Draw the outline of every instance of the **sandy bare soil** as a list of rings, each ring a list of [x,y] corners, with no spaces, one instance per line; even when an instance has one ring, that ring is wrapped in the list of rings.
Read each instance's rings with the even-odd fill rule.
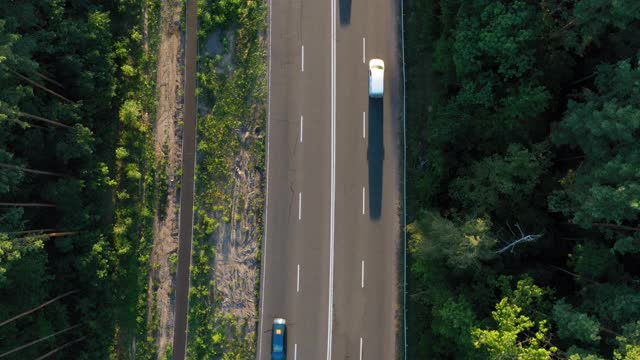
[[[175,279],[175,269],[171,263],[171,255],[177,253],[178,235],[178,216],[180,193],[178,186],[180,178],[176,173],[181,166],[181,153],[182,131],[179,123],[182,118],[182,75],[181,71],[182,55],[180,20],[182,12],[182,2],[178,0],[163,0],[161,6],[161,23],[157,75],[157,117],[155,122],[154,135],[156,162],[166,161],[166,170],[168,177],[168,188],[167,199],[161,199],[160,203],[167,204],[163,207],[157,206],[154,218],[154,239],[151,257],[151,270],[149,275],[148,298],[148,318],[151,323],[153,309],[155,305],[159,319],[159,332],[150,335],[155,337],[158,348],[158,359],[165,355],[167,347],[172,343],[174,331],[174,297],[173,290]],[[158,172],[163,171],[161,167]]]
[[[230,221],[224,221],[225,215],[222,211],[208,211],[208,215],[217,220],[220,225],[209,240],[215,248],[215,256],[212,262],[214,273],[216,297],[220,302],[220,307],[214,311],[222,317],[232,315],[248,340],[255,336],[257,317],[257,282],[259,278],[259,265],[258,261],[259,245],[262,234],[264,195],[262,187],[262,175],[258,169],[264,167],[262,154],[255,154],[255,143],[264,141],[263,134],[255,133],[260,121],[260,109],[264,104],[255,103],[252,99],[248,105],[255,111],[243,121],[241,128],[237,130],[241,140],[239,152],[233,155],[231,177],[220,182],[219,188],[231,196],[231,208]],[[236,34],[234,28],[223,32],[219,31],[209,35],[204,51],[211,56],[221,55],[222,59],[218,65],[218,72],[229,74],[234,71],[232,52],[224,52],[221,39],[226,38],[229,44],[229,49],[235,49]],[[210,111],[211,105],[200,102],[202,116]],[[229,328],[227,335],[232,338],[237,330]]]
[[[213,236],[215,243],[215,277],[216,289],[221,299],[221,308],[217,310],[224,314],[233,314],[240,325],[245,319],[248,325],[247,332],[253,334],[256,320],[256,283],[259,272],[257,257],[261,226],[260,209],[263,197],[261,190],[261,174],[256,171],[254,155],[243,147],[240,153],[236,155],[233,176],[231,221],[229,223],[223,222]],[[245,134],[245,140],[256,141],[247,138],[250,134]]]

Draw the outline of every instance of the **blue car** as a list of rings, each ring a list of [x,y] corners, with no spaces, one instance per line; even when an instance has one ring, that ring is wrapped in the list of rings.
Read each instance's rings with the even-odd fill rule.
[[[286,360],[286,320],[281,318],[277,318],[273,321],[272,344],[272,353],[271,360]]]

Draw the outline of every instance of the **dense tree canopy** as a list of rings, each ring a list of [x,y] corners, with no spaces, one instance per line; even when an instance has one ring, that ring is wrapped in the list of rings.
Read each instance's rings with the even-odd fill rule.
[[[118,66],[141,57],[124,44],[141,16],[142,1],[117,2],[31,0],[25,1],[7,0],[0,3],[0,141],[0,278],[0,355],[22,345],[59,332],[54,336],[5,356],[9,359],[33,359],[70,342],[74,344],[54,352],[49,358],[66,359],[105,359],[112,350],[118,319],[128,295],[122,286],[127,273],[135,270],[119,250],[136,243],[128,239],[120,244],[115,244],[113,227],[114,209],[122,206],[114,202],[113,191],[124,186],[115,179],[118,168],[113,160],[116,143],[128,131],[120,128],[117,109],[126,95],[137,90],[130,81],[127,89],[116,86],[121,76]],[[115,55],[117,47],[125,50]],[[16,317],[29,309],[36,310]],[[139,142],[145,138],[135,135]]]
[[[416,0],[407,2],[408,140],[410,289],[409,358],[502,359],[638,359],[640,309],[640,151],[640,4],[636,1],[574,0],[570,1]]]
[[[595,223],[636,224],[640,211],[640,176],[637,171],[640,160],[640,149],[637,142],[640,130],[640,69],[636,64],[632,65],[628,59],[615,64],[599,66],[594,83],[595,90],[585,89],[580,100],[569,100],[566,116],[553,133],[552,138],[556,144],[572,146],[584,154],[584,159],[577,170],[569,172],[562,183],[564,188],[551,195],[550,206],[553,211],[561,211],[577,224],[589,229]],[[640,251],[640,247],[636,247],[635,251]]]

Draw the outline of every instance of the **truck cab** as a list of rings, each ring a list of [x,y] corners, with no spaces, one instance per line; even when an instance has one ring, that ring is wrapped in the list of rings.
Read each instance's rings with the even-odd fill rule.
[[[382,98],[384,94],[384,61],[380,59],[371,59],[369,63],[369,97],[374,98]]]

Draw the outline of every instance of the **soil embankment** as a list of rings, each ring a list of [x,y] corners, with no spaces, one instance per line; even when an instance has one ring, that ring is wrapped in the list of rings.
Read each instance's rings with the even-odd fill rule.
[[[178,234],[178,220],[180,193],[179,186],[180,179],[182,130],[180,123],[182,119],[182,75],[181,71],[182,53],[180,20],[182,12],[182,2],[178,0],[162,0],[161,5],[160,38],[157,73],[157,115],[154,131],[154,149],[156,160],[159,164],[156,176],[159,188],[167,191],[160,191],[160,198],[154,218],[154,238],[151,256],[151,270],[149,275],[148,298],[149,319],[153,319],[151,312],[156,310],[159,321],[158,333],[154,334],[158,348],[158,358],[162,358],[171,344],[174,333],[174,299],[175,267],[172,260],[177,256]]]

